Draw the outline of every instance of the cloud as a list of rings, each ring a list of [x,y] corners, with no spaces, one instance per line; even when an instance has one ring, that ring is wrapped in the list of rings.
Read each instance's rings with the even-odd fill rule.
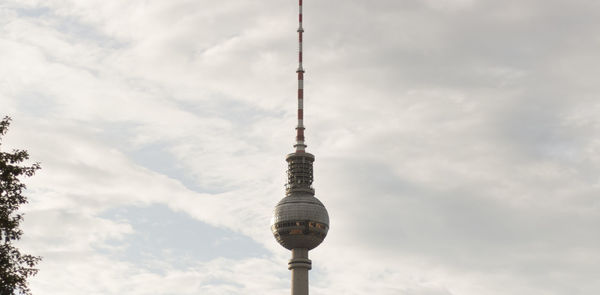
[[[555,1],[380,1],[372,3],[305,2],[306,125],[309,150],[316,155],[315,171],[317,195],[329,209],[332,227],[326,242],[311,253],[314,268],[311,274],[312,293],[443,294],[596,294],[600,288],[594,277],[600,257],[598,236],[593,234],[598,220],[599,134],[597,91],[597,5],[582,0],[566,4]],[[1,5],[0,56],[0,100],[2,111],[15,119],[3,147],[25,148],[45,167],[29,182],[31,204],[26,207],[24,247],[45,257],[39,275],[31,281],[35,292],[54,294],[232,294],[288,292],[286,263],[289,253],[275,244],[267,228],[272,208],[283,195],[285,154],[291,151],[295,110],[295,4],[281,5],[280,1],[199,1],[118,1],[9,1]],[[185,268],[169,259],[175,247],[164,245],[165,256],[151,262],[164,270],[148,269],[139,261],[121,261],[105,251],[119,251],[151,229],[130,218],[118,218],[105,212],[155,206],[200,222],[198,236],[217,230],[252,239],[268,253],[258,258],[246,253],[211,253],[205,261],[190,261]]]

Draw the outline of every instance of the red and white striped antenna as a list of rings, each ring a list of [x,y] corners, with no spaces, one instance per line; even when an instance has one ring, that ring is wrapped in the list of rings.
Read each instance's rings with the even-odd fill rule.
[[[304,96],[303,98],[304,82],[304,70],[302,65],[303,55],[302,49],[303,35],[304,30],[302,26],[302,0],[299,0],[299,26],[297,31],[299,36],[299,65],[297,70],[298,80],[298,124],[296,128],[297,133],[296,138],[296,144],[294,145],[297,153],[301,153],[305,152],[306,145],[305,143],[304,132],[305,128],[303,124],[303,104]]]

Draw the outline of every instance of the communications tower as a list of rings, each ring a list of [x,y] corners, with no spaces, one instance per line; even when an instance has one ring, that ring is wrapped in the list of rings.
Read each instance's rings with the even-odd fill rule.
[[[315,156],[305,151],[306,147],[304,135],[303,112],[304,97],[303,93],[304,85],[304,70],[302,64],[302,44],[304,30],[302,26],[302,0],[299,0],[299,26],[297,30],[299,38],[299,65],[296,72],[298,77],[298,121],[296,129],[296,137],[295,152],[287,155],[286,160],[288,164],[287,174],[286,195],[275,207],[271,225],[272,234],[280,244],[292,252],[292,257],[288,264],[288,268],[292,273],[291,295],[308,295],[308,272],[311,268],[312,263],[308,256],[308,251],[315,248],[324,240],[329,228],[329,217],[325,206],[314,196],[315,192],[312,186],[313,178],[313,164]]]

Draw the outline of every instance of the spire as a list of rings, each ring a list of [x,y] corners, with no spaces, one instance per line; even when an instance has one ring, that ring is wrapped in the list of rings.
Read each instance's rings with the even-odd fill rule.
[[[302,46],[304,30],[302,26],[302,0],[299,0],[299,26],[297,31],[299,36],[299,65],[297,70],[298,80],[298,123],[296,129],[297,133],[296,138],[296,143],[294,146],[296,149],[296,153],[301,153],[305,152],[306,145],[305,143],[304,132],[305,128],[303,124],[303,98],[304,70],[302,65],[303,57]]]
[[[304,30],[302,26],[302,0],[299,0],[299,26],[297,30],[299,43],[299,54],[298,59],[299,65],[297,70],[298,80],[298,123],[296,129],[297,134],[296,136],[295,153],[289,154],[286,158],[288,165],[288,182],[286,186],[286,195],[290,196],[296,193],[305,193],[314,194],[314,189],[312,188],[313,178],[313,168],[314,156],[305,151],[306,147],[304,135],[305,128],[303,124],[303,104],[304,99],[303,94],[304,71],[302,63],[303,61],[303,36]]]

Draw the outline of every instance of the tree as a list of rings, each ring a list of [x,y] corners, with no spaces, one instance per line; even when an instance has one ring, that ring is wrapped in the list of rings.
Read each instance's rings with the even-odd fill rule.
[[[29,156],[28,152],[24,150],[14,150],[11,152],[4,152],[0,151],[0,295],[27,294],[32,294],[27,283],[27,278],[35,275],[39,271],[33,267],[41,260],[41,257],[23,254],[12,243],[20,239],[23,233],[19,227],[20,223],[23,219],[23,213],[16,213],[20,206],[27,203],[27,199],[22,193],[26,189],[26,185],[21,182],[19,178],[32,176],[40,167],[39,163],[32,164],[31,166],[23,165],[23,161],[28,160]],[[2,140],[2,136],[6,134],[11,120],[9,117],[5,117],[0,123],[0,147]]]

